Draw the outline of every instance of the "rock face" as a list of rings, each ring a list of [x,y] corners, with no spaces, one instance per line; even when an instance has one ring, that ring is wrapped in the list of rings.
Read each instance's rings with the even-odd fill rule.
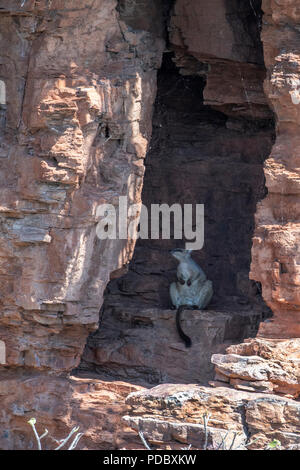
[[[164,61],[158,77],[158,92],[153,120],[153,134],[146,162],[146,170],[142,195],[143,204],[147,207],[150,218],[152,204],[181,204],[205,204],[205,240],[204,249],[193,252],[193,257],[213,282],[215,294],[212,305],[216,308],[227,306],[238,311],[243,304],[252,308],[263,309],[258,287],[254,282],[249,281],[251,238],[254,228],[254,215],[257,201],[264,197],[263,161],[271,150],[273,135],[273,121],[256,117],[255,121],[240,117],[230,118],[204,104],[202,91],[206,89],[203,77],[195,76],[182,77],[172,61],[172,54],[165,54]],[[128,274],[110,283],[106,296],[108,304],[118,301],[128,305],[170,308],[169,285],[176,277],[176,262],[170,255],[169,250],[178,247],[183,247],[183,242],[172,237],[171,240],[139,239]],[[269,108],[265,105],[267,114]]]
[[[274,338],[300,338],[300,309],[299,286],[300,279],[299,262],[299,205],[297,201],[300,191],[299,180],[299,158],[298,154],[299,142],[299,109],[298,88],[299,56],[296,45],[299,38],[293,26],[300,20],[296,1],[284,1],[276,2],[267,0],[263,2],[264,17],[262,38],[264,46],[265,63],[267,68],[267,78],[265,82],[265,91],[277,116],[276,142],[265,166],[266,183],[268,190],[268,195],[258,206],[256,217],[256,230],[253,243],[251,273],[251,277],[262,284],[263,297],[274,313],[273,321],[262,325],[259,335]]]
[[[234,25],[229,25],[226,19],[230,13],[223,8],[221,17],[211,19],[215,26],[213,33],[218,39],[217,29],[222,21],[228,34],[225,39],[227,53],[215,43],[216,53],[206,51],[207,40],[196,35],[206,34],[199,26],[200,20],[206,24],[206,15],[211,16],[210,6],[207,12],[203,2],[184,2],[178,1],[172,11],[169,28],[169,47],[172,51],[165,54],[158,76],[158,87],[153,122],[153,133],[147,157],[142,199],[150,214],[152,204],[205,204],[205,246],[192,255],[213,282],[214,298],[203,321],[191,321],[190,326],[198,346],[188,354],[183,347],[176,354],[177,373],[173,361],[173,343],[178,341],[173,333],[174,325],[170,316],[169,284],[175,279],[176,263],[170,255],[169,250],[183,245],[183,241],[174,239],[166,240],[140,239],[137,243],[133,259],[126,274],[110,282],[107,288],[99,332],[89,338],[81,367],[105,372],[109,370],[148,381],[189,380],[204,383],[214,377],[210,357],[216,350],[225,351],[224,330],[228,331],[227,318],[236,316],[236,324],[241,321],[240,333],[236,336],[232,325],[232,340],[236,342],[248,336],[243,326],[243,315],[262,320],[271,315],[261,299],[260,285],[249,280],[252,235],[254,230],[254,215],[257,203],[265,194],[263,167],[264,160],[271,151],[273,139],[273,116],[263,91],[264,68],[257,28],[256,13],[248,6],[235,10]],[[241,28],[250,44],[245,49],[238,41],[237,28]],[[166,357],[164,361],[159,353],[162,344]],[[255,326],[249,335],[256,335]],[[246,22],[250,29],[246,31]]]
[[[187,2],[177,1],[172,12],[169,29],[170,49],[176,53],[165,54],[163,65],[159,72],[157,97],[153,125],[153,134],[150,148],[146,161],[146,170],[142,198],[149,211],[152,203],[205,204],[205,248],[193,255],[213,282],[215,291],[214,306],[219,308],[228,303],[233,310],[233,304],[256,304],[259,296],[257,284],[249,282],[250,254],[256,204],[265,194],[263,167],[264,161],[271,151],[274,134],[272,114],[263,91],[264,68],[260,48],[254,55],[255,45],[259,38],[255,31],[244,35],[253,43],[248,54],[221,54],[222,50],[211,57],[205,49],[208,41],[196,35],[205,34],[195,21],[198,16],[206,25],[206,15],[211,15],[210,9],[202,2]],[[182,242],[172,240],[139,240],[128,275],[110,284],[108,295],[110,302],[118,296],[125,304],[134,303],[166,307],[170,306],[168,287],[174,276],[176,264],[170,257],[168,250],[177,247]],[[224,11],[222,27],[230,30],[232,35],[224,40],[230,50],[240,49],[234,37],[235,26],[229,28]],[[257,24],[255,14],[247,8],[241,12],[238,8],[235,15],[250,18],[250,25]],[[220,94],[214,101],[206,96],[209,88]],[[220,38],[216,32],[221,26],[213,14],[214,36]],[[245,76],[245,82],[236,71],[236,67],[241,67]],[[222,67],[222,74],[212,71],[213,66]],[[224,70],[234,75],[234,80],[224,76]],[[214,82],[217,76],[223,86]],[[184,59],[188,64],[182,65]],[[193,68],[196,62],[198,69]]]
[[[260,1],[243,2],[222,0],[214,0],[208,3],[178,0],[175,5],[170,28],[170,39],[176,53],[176,62],[183,75],[205,74],[207,79],[204,95],[204,102],[229,115],[237,118],[246,117],[252,119],[270,119],[270,113],[262,85],[265,74],[262,45],[260,39],[260,34],[262,15]]]
[[[212,362],[216,365],[217,379],[223,381],[228,382],[236,388],[241,390],[274,392],[279,394],[286,395],[292,398],[298,398],[300,394],[300,340],[298,339],[284,341],[284,340],[251,339],[246,341],[242,344],[230,346],[227,350],[227,355],[212,355]]]
[[[194,3],[190,0],[176,0],[171,20],[170,33],[171,41],[174,46],[184,51],[200,61],[206,60],[246,62],[263,64],[263,54],[259,36],[259,32],[261,16],[260,2],[256,0],[242,4],[236,1],[213,0],[207,4],[200,2]]]
[[[130,407],[130,412],[125,418],[126,423],[134,429],[142,431],[146,439],[157,448],[165,448],[169,445],[173,448],[181,449],[185,444],[197,449],[203,449],[207,437],[207,449],[249,449],[263,449],[276,438],[286,450],[299,444],[300,434],[299,420],[300,404],[292,400],[279,398],[273,395],[266,395],[242,392],[220,387],[216,389],[189,385],[161,385],[149,390],[135,392],[129,395],[126,402]],[[205,429],[204,417],[209,415],[206,436]]]
[[[126,396],[132,392],[141,390],[141,387],[118,381],[108,382],[90,379],[82,379],[74,378],[70,379],[55,377],[42,373],[38,375],[28,373],[20,374],[16,379],[16,374],[6,373],[1,373],[0,380],[0,390],[1,404],[6,413],[1,415],[0,448],[7,450],[37,450],[37,444],[31,428],[27,421],[33,417],[37,420],[36,428],[39,434],[43,434],[46,427],[49,432],[48,437],[42,440],[42,445],[44,450],[54,449],[57,445],[53,438],[58,440],[66,437],[74,426],[80,426],[80,431],[85,434],[81,439],[77,449],[93,450],[106,449],[120,449],[130,444],[135,447],[141,444],[135,433],[121,419],[128,411],[125,401]]]
[[[1,166],[1,298],[0,339],[6,342],[7,365],[59,371],[71,370],[78,362],[88,334],[97,327],[102,296],[111,272],[121,267],[130,259],[134,244],[126,239],[100,241],[96,235],[98,205],[107,202],[117,207],[119,195],[127,197],[129,203],[139,203],[144,170],[143,160],[151,132],[151,113],[156,91],[156,70],[160,65],[164,41],[160,34],[161,26],[153,33],[153,25],[158,11],[154,7],[142,29],[133,33],[116,10],[116,0],[34,2],[0,1],[1,41],[0,75],[6,92],[6,129],[2,129]]]
[[[261,1],[214,0],[207,2],[160,0],[71,0],[0,0],[0,214],[1,218],[0,269],[0,391],[2,410],[0,417],[0,449],[31,449],[36,444],[27,420],[35,416],[39,433],[46,427],[56,439],[64,438],[73,426],[80,425],[84,434],[79,449],[144,448],[136,431],[141,430],[152,445],[160,448],[190,446],[194,448],[264,448],[275,438],[286,449],[299,446],[299,271],[298,143],[299,69],[297,24],[299,20],[296,0],[265,0]],[[177,240],[139,240],[129,267],[135,246],[134,239],[101,240],[97,237],[98,207],[105,202],[117,208],[120,195],[130,204],[141,204],[141,195],[144,203],[205,203],[206,245],[195,258],[214,282],[215,296],[207,312],[185,311],[182,325],[195,343],[189,352],[178,339],[167,289],[177,269],[167,250],[179,245]],[[66,375],[80,364],[76,378]],[[53,448],[53,440],[46,438],[44,448]],[[151,389],[154,383],[179,382],[172,385],[164,384]],[[151,144],[152,120],[155,98],[154,129]],[[277,120],[275,146],[273,111]],[[242,340],[255,335],[259,326],[259,338]],[[274,311],[273,319],[263,301]],[[251,258],[252,235],[256,226]],[[202,418],[209,416],[208,428]]]
[[[104,312],[99,331],[91,337],[85,351],[80,369],[96,371],[101,375],[117,376],[124,380],[150,384],[169,383],[206,383],[214,377],[214,367],[210,360],[212,353],[224,353],[228,345],[239,341],[243,338],[256,335],[261,316],[255,312],[227,313],[229,312],[187,310],[182,313],[182,327],[184,331],[192,340],[192,347],[187,349],[179,336],[176,328],[175,319],[176,311],[155,309],[133,310],[117,304]]]

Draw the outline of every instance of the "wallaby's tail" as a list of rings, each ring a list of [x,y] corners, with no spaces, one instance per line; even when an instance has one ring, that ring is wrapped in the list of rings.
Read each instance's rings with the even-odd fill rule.
[[[184,309],[190,308],[190,306],[182,305],[177,309],[176,318],[176,324],[178,332],[181,338],[184,342],[186,347],[188,348],[191,347],[192,343],[191,339],[184,333],[181,327],[180,321],[181,319],[181,314]]]

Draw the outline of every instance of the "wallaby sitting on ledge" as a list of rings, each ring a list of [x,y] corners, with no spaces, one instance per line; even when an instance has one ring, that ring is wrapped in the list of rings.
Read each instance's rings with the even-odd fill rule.
[[[183,310],[189,308],[205,309],[211,300],[213,293],[212,281],[208,280],[204,272],[191,257],[192,250],[176,249],[171,251],[172,256],[179,261],[177,272],[178,281],[171,284],[170,287],[170,292],[171,300],[175,308],[177,308],[176,319],[176,323],[179,335],[185,343],[186,347],[190,347],[192,343],[191,340],[183,331],[180,324],[180,315]]]

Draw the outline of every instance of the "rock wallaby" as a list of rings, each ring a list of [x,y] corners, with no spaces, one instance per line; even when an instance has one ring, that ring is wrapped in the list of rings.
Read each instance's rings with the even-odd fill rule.
[[[171,254],[179,263],[177,270],[177,282],[173,282],[170,286],[170,294],[171,300],[175,308],[177,308],[176,319],[176,324],[178,332],[181,338],[185,343],[186,347],[190,347],[192,344],[191,340],[183,331],[180,322],[181,312],[186,309],[205,309],[211,300],[213,293],[212,281],[208,280],[205,274],[201,268],[191,257],[192,250],[176,249],[170,252]]]

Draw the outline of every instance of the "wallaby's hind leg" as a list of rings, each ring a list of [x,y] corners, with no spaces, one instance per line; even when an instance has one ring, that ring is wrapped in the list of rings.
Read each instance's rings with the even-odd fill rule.
[[[199,294],[198,300],[197,304],[199,309],[205,309],[211,300],[213,295],[213,291],[212,282],[209,280],[207,280],[203,286]]]

